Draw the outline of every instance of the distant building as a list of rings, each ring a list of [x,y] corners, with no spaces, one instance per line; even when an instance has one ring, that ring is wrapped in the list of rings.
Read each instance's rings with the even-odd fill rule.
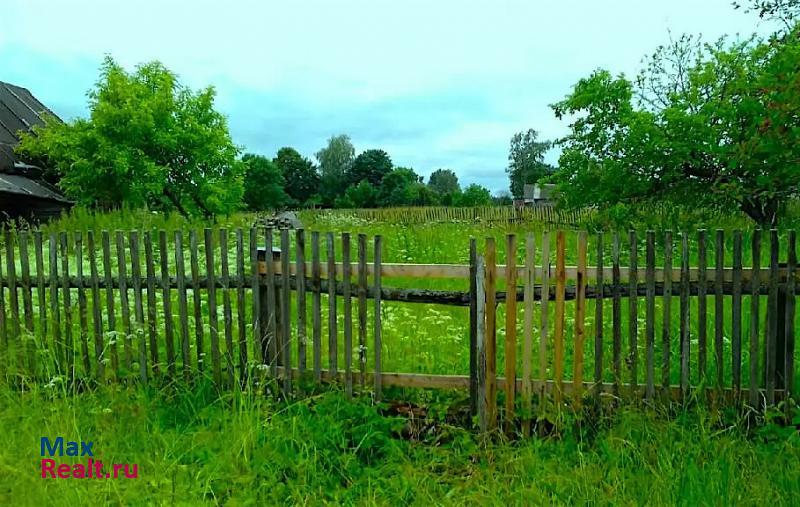
[[[20,140],[20,132],[29,131],[36,125],[44,126],[44,114],[58,118],[26,89],[0,81],[0,222],[6,219],[23,218],[29,220],[39,220],[57,216],[73,204],[62,195],[52,183],[45,180],[43,169],[19,157],[13,150]]]
[[[558,198],[558,193],[554,184],[546,184],[542,185],[534,184],[525,184],[523,188],[523,198],[521,203],[523,206],[540,207],[552,207],[556,205]]]

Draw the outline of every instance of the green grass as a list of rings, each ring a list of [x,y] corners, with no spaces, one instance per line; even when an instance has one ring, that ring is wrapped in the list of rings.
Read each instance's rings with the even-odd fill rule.
[[[559,435],[517,442],[486,440],[444,423],[422,432],[410,430],[407,420],[383,415],[367,401],[347,401],[338,393],[327,393],[287,405],[247,394],[227,394],[220,398],[201,387],[188,392],[178,387],[154,391],[112,389],[76,394],[41,389],[23,394],[0,389],[0,426],[8,429],[0,456],[0,503],[6,505],[196,505],[204,503],[222,505],[523,505],[580,504],[609,505],[794,505],[800,494],[800,435],[773,424],[750,431],[731,415],[694,410],[670,415],[639,409],[620,409],[612,415],[601,415],[580,425],[571,419]],[[94,457],[108,463],[138,463],[139,479],[40,479],[40,438],[44,436],[94,442]],[[63,458],[59,463],[78,463],[79,458]]]

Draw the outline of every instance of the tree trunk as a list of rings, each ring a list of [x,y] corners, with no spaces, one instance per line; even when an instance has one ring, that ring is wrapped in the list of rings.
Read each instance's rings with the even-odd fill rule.
[[[185,209],[181,204],[178,198],[168,189],[164,188],[164,194],[181,214],[182,215],[187,218],[189,218],[189,215]]]
[[[741,202],[740,209],[757,223],[763,229],[771,229],[777,227],[780,204],[778,200],[774,198],[762,199],[755,197],[746,198]]]

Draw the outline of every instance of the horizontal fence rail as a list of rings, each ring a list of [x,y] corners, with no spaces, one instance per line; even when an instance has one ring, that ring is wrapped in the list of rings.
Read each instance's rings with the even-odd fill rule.
[[[482,429],[531,432],[536,407],[552,400],[560,407],[568,398],[577,410],[588,400],[644,399],[650,401],[700,399],[764,408],[797,393],[795,305],[798,273],[795,231],[724,232],[596,234],[557,231],[465,243],[469,264],[400,264],[382,261],[391,247],[375,236],[264,229],[208,229],[183,231],[83,231],[77,232],[1,231],[0,240],[0,366],[10,381],[151,382],[206,377],[222,389],[274,383],[284,394],[299,393],[307,382],[340,382],[348,396],[371,391],[378,400],[388,387],[468,390],[471,410]],[[457,318],[467,337],[462,346],[470,362],[452,374],[383,371],[396,346],[396,329],[387,334],[386,311],[404,303],[470,308]],[[463,286],[465,290],[412,288],[416,280]],[[419,316],[400,323],[411,336]],[[430,354],[454,354],[433,342]]]

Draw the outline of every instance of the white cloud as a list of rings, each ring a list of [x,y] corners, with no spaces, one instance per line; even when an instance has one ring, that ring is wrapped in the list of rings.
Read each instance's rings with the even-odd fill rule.
[[[668,38],[667,31],[702,33],[712,39],[724,33],[749,32],[756,28],[756,19],[731,9],[730,0],[616,1],[565,0],[560,2],[440,0],[436,1],[312,0],[290,2],[139,0],[135,2],[99,0],[2,0],[3,30],[0,34],[0,79],[19,81],[71,116],[85,105],[84,91],[93,83],[103,54],[110,53],[125,66],[154,59],[161,60],[193,88],[214,84],[219,92],[219,107],[229,114],[235,139],[253,150],[266,152],[291,143],[310,156],[331,134],[350,133],[358,147],[386,148],[397,164],[412,166],[424,175],[442,164],[455,169],[468,184],[470,177],[497,190],[507,186],[503,172],[509,138],[516,131],[536,127],[545,139],[563,135],[566,125],[555,120],[547,105],[564,96],[576,80],[599,67],[630,74],[636,70],[642,57]]]

